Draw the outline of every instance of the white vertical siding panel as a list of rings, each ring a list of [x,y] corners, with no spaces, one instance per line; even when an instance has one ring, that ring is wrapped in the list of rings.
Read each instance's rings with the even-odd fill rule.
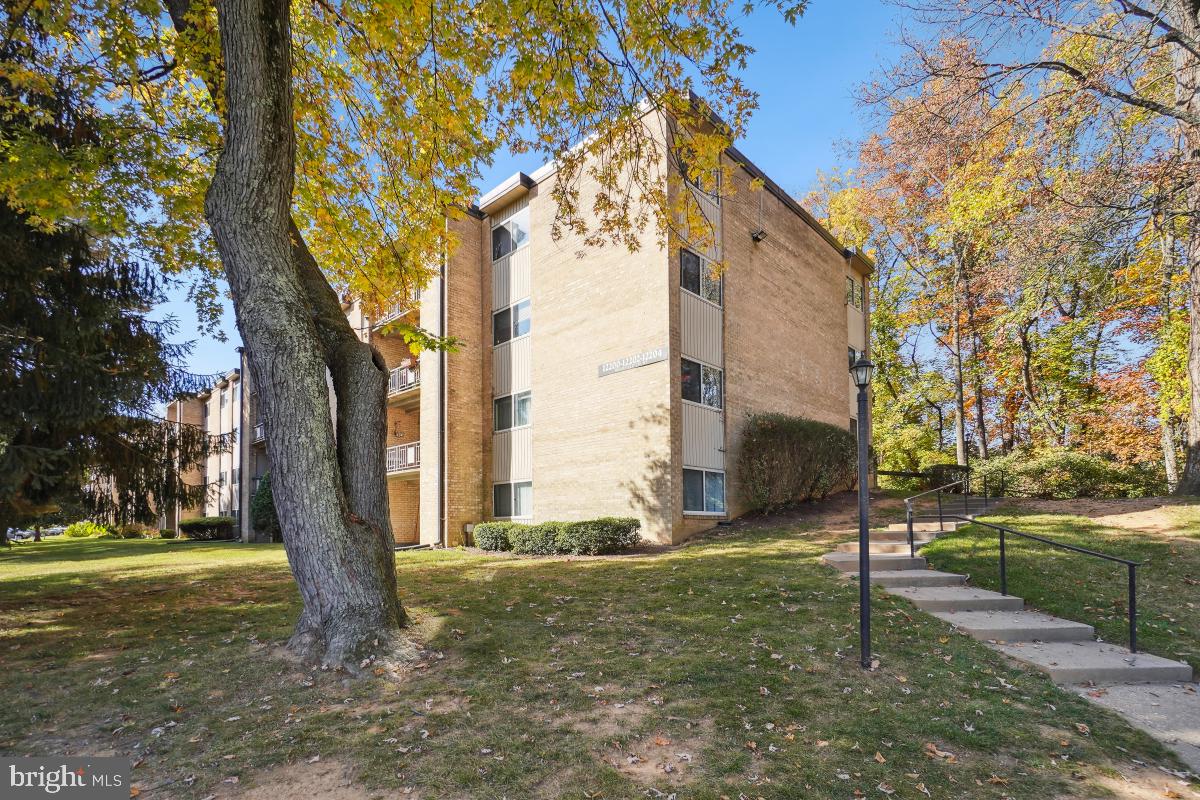
[[[722,333],[723,313],[722,309],[681,288],[681,346],[683,355],[700,360],[714,366],[723,366]]]
[[[514,303],[531,296],[531,247],[527,245],[516,251],[508,257],[509,265],[508,273],[510,302]]]
[[[492,384],[494,397],[512,393],[512,382],[513,376],[512,371],[513,361],[511,353],[513,342],[507,342],[493,347]]]
[[[493,481],[497,483],[509,482],[511,478],[511,471],[513,456],[513,444],[512,431],[501,431],[493,434]]]
[[[531,388],[532,379],[531,336],[524,336],[509,343],[510,356],[511,392],[518,392],[527,390]]]
[[[501,309],[510,305],[512,300],[511,289],[511,265],[513,253],[492,263],[492,307],[493,311]]]
[[[525,427],[511,431],[511,450],[510,477],[512,481],[531,481],[533,476],[532,427]]]
[[[725,470],[723,412],[718,410],[685,402],[682,407],[683,453],[683,466],[717,470]]]

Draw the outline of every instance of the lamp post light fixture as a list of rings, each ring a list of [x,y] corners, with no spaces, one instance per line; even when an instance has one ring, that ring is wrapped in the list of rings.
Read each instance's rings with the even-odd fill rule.
[[[860,606],[860,660],[862,668],[871,669],[870,619],[870,590],[869,496],[867,463],[869,453],[868,390],[875,366],[864,356],[860,356],[850,369],[854,382],[858,389],[857,400],[858,488],[859,494],[859,562]]]

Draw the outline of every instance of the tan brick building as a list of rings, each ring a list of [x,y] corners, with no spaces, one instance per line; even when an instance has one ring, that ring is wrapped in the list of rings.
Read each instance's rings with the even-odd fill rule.
[[[693,191],[714,232],[714,246],[696,253],[677,237],[648,230],[637,253],[617,246],[591,247],[572,235],[552,238],[554,166],[516,175],[486,194],[466,218],[450,223],[461,242],[417,301],[399,304],[384,320],[366,319],[357,304],[347,305],[347,316],[363,338],[379,347],[391,369],[387,463],[393,531],[398,544],[455,545],[464,542],[471,525],[487,519],[574,520],[610,515],[640,517],[645,538],[672,543],[745,511],[735,470],[743,425],[749,412],[779,412],[801,415],[841,426],[853,425],[856,410],[847,361],[867,348],[869,260],[842,247],[810,214],[735,149],[725,153],[727,185],[714,196],[672,180],[673,191]],[[412,354],[399,337],[380,335],[381,324],[403,315],[430,332],[459,339],[458,351]],[[251,392],[247,412],[254,434],[240,451],[240,498],[249,498],[268,464]],[[582,186],[581,208],[590,208],[587,185]],[[709,267],[713,261],[725,263],[720,276]]]

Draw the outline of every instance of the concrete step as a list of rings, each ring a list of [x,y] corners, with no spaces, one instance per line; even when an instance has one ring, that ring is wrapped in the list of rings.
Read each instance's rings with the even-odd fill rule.
[[[898,542],[878,542],[871,540],[868,551],[873,554],[909,554],[909,545],[906,540]],[[840,552],[848,552],[855,553],[859,552],[859,544],[856,540],[839,544],[836,549]],[[913,542],[914,548],[919,548],[929,543],[932,539],[918,539]]]
[[[927,611],[953,611],[957,612],[978,611],[1022,611],[1025,603],[1022,598],[1003,595],[996,592],[965,586],[949,587],[920,587],[898,588],[891,592],[900,597],[907,599],[920,609]]]
[[[907,530],[871,529],[870,534],[870,538],[872,542],[907,542]],[[914,530],[914,538],[929,540],[936,538],[941,535],[936,529],[933,531],[918,531]]]
[[[925,569],[919,570],[896,570],[874,571],[871,575],[871,585],[880,585],[888,588],[897,587],[958,586],[965,584],[966,576],[957,574]],[[859,572],[846,573],[848,578],[857,580]]]
[[[938,523],[936,520],[932,522],[925,521],[919,522],[914,522],[913,528],[914,533],[921,532],[940,532]],[[944,526],[944,531],[949,532],[969,524],[965,522],[946,520]],[[889,532],[907,532],[907,522],[889,524],[886,530]]]
[[[1191,681],[1192,669],[1188,664],[1144,653],[1131,653],[1127,648],[1109,643],[1087,641],[1073,642],[1020,643],[997,645],[997,650],[1046,673],[1057,683],[1107,682],[1140,683],[1170,683]]]
[[[920,556],[910,557],[906,554],[871,554],[869,560],[869,564],[871,572],[894,570],[921,570],[926,568],[927,564],[926,559]],[[858,572],[859,562],[859,554],[836,551],[825,555],[821,558],[826,564],[844,572]]]
[[[1039,641],[1043,642],[1088,641],[1093,639],[1094,633],[1092,626],[1031,611],[977,611],[955,612],[936,611],[931,614],[948,622],[978,640],[1010,643]]]

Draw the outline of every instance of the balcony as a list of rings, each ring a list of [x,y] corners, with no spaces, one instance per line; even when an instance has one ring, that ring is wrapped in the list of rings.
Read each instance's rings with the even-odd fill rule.
[[[376,328],[398,319],[419,308],[422,292],[414,289],[409,295],[387,309],[381,312],[378,318],[371,321],[371,327]]]
[[[420,463],[420,441],[405,444],[389,446],[386,451],[386,470],[388,475],[410,474],[416,476],[419,471]]]
[[[420,372],[419,367],[409,366],[394,367],[390,372],[388,387],[388,402],[403,409],[416,408],[419,404]]]

